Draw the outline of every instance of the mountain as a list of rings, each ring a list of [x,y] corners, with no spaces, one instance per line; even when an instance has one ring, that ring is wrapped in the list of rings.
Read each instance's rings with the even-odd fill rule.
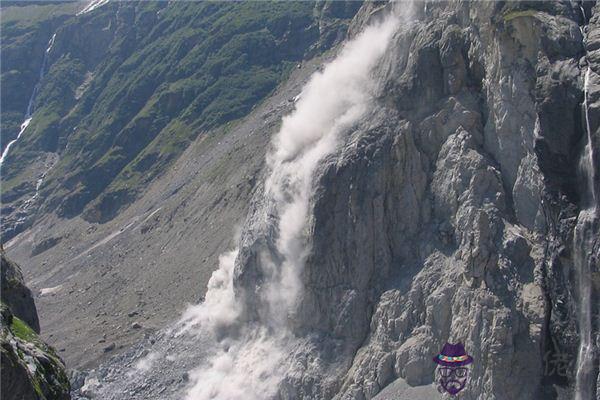
[[[107,40],[92,46],[95,64],[78,55],[80,98],[54,109],[57,117],[40,138],[55,138],[56,147],[39,147],[57,161],[35,192],[35,178],[3,189],[9,253],[24,265],[41,265],[25,271],[40,305],[42,327],[65,352],[67,363],[84,371],[86,385],[75,387],[75,398],[132,399],[428,399],[439,396],[440,373],[434,360],[447,343],[462,344],[472,359],[463,396],[473,399],[591,399],[599,396],[599,176],[600,104],[598,47],[600,6],[593,2],[443,2],[287,3],[104,3],[88,13],[64,18],[47,53],[51,66],[40,82],[70,82],[62,75],[52,75],[78,43]],[[41,84],[33,118],[14,146],[12,163],[33,166],[36,133],[51,102]],[[196,32],[186,56],[177,59],[176,25]],[[22,175],[11,171],[11,148],[5,161],[10,180]],[[254,86],[265,75],[271,84]]]
[[[277,86],[304,57],[324,50],[341,37],[346,20],[356,10],[355,2],[329,5],[300,2],[279,3],[101,2],[99,7],[73,13],[82,3],[65,3],[4,8],[2,38],[6,61],[1,68],[4,88],[3,151],[20,132],[23,121],[28,121],[20,139],[10,149],[3,164],[3,236],[5,241],[32,224],[39,216],[51,212],[68,219],[79,215],[92,222],[106,222],[134,200],[143,188],[170,165],[195,138],[245,115]]]
[[[3,105],[3,150],[18,136],[21,122],[27,121],[27,102],[31,100],[31,119],[21,137],[11,145],[1,166],[2,236],[10,255],[20,262],[36,296],[44,330],[58,349],[70,348],[62,355],[70,366],[92,365],[112,354],[103,350],[115,342],[116,352],[173,319],[187,303],[199,300],[219,254],[229,247],[232,233],[245,213],[264,158],[270,132],[277,128],[282,111],[292,109],[302,81],[317,68],[317,61],[344,38],[350,19],[360,6],[360,2],[276,3],[207,2],[109,2],[83,14],[84,3],[2,6],[2,55],[7,61],[2,63]],[[143,318],[144,330],[130,329],[132,312]]]

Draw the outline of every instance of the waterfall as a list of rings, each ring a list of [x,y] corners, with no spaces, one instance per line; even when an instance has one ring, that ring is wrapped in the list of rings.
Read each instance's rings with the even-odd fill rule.
[[[592,309],[591,305],[592,293],[591,267],[592,263],[591,250],[596,239],[593,228],[596,210],[592,208],[580,212],[574,235],[574,264],[576,269],[579,304],[579,311],[578,320],[580,341],[577,358],[575,396],[575,400],[585,400],[592,399],[595,378],[594,373],[594,346],[592,340]]]
[[[586,144],[579,162],[579,174],[584,178],[585,186],[585,192],[581,199],[584,209],[580,212],[574,234],[574,263],[577,279],[579,307],[578,323],[580,340],[577,359],[575,390],[575,400],[592,400],[595,377],[594,373],[594,347],[592,341],[592,306],[591,302],[592,296],[592,251],[596,238],[594,225],[596,217],[597,205],[595,189],[595,171],[593,161],[593,148],[592,131],[590,125],[588,106],[588,91],[591,69],[588,65],[584,79],[584,99],[583,103],[586,135]]]
[[[256,285],[259,320],[251,322],[239,321],[245,306],[235,294],[234,268],[239,249],[221,256],[219,266],[210,279],[205,302],[187,310],[182,319],[180,334],[194,333],[200,336],[213,335],[215,351],[206,364],[189,374],[192,384],[188,387],[187,400],[217,399],[224,400],[240,399],[257,400],[274,396],[286,368],[285,363],[296,340],[287,325],[287,320],[294,311],[303,289],[300,277],[308,251],[306,233],[310,216],[310,199],[314,189],[314,174],[319,163],[338,148],[341,135],[355,125],[366,114],[373,102],[373,87],[372,70],[385,51],[398,24],[397,18],[391,15],[383,21],[369,27],[346,45],[335,59],[326,65],[322,72],[316,72],[304,88],[293,112],[283,119],[281,128],[273,141],[273,148],[267,156],[267,168],[261,212],[274,225],[268,231],[275,236],[275,248],[272,253],[261,254],[258,267],[264,279]]]
[[[77,15],[80,15],[88,13],[108,3],[110,1],[108,0],[91,0],[82,10],[77,13]]]
[[[29,125],[32,119],[32,115],[35,110],[34,102],[40,88],[42,80],[45,74],[45,71],[47,66],[48,56],[54,44],[56,33],[54,33],[50,39],[47,47],[45,51],[40,69],[37,83],[35,85],[29,100],[24,120],[20,126],[20,130],[16,138],[9,142],[3,152],[0,158],[0,167],[2,166],[10,148],[18,141]]]
[[[585,176],[586,186],[586,198],[584,198],[586,209],[591,208],[596,208],[597,203],[595,189],[595,171],[593,163],[593,144],[592,133],[590,125],[588,105],[588,88],[591,69],[588,65],[584,79],[584,99],[583,103],[585,120],[586,138],[586,143],[583,154],[579,161],[579,168],[581,175]]]

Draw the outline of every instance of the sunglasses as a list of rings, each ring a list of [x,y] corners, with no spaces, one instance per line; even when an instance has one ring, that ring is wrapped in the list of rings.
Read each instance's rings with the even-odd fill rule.
[[[461,367],[455,368],[446,367],[442,367],[437,369],[442,377],[449,377],[453,375],[459,378],[463,378],[467,376],[468,372],[468,368]]]

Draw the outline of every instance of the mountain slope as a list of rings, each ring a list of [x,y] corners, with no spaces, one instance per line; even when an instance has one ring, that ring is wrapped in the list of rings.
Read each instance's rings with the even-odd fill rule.
[[[600,11],[597,5],[554,2],[477,3],[457,2],[414,3],[413,9],[365,3],[350,30],[358,40],[313,78],[303,92],[312,102],[299,103],[273,140],[273,147],[234,252],[223,255],[204,302],[187,310],[177,330],[165,332],[127,355],[107,364],[104,395],[115,399],[123,388],[134,389],[136,398],[154,398],[166,388],[166,398],[233,399],[243,391],[248,398],[307,399],[357,399],[385,398],[385,392],[413,398],[428,398],[439,382],[432,359],[446,343],[462,342],[474,359],[465,396],[476,399],[584,399],[597,397],[598,363],[598,201],[596,33]],[[351,82],[342,80],[345,56],[373,61],[371,50],[357,44],[382,27],[365,28],[394,13],[396,30],[376,67]],[[373,96],[366,105],[361,97],[347,96],[344,85],[356,86]],[[324,88],[339,92],[339,97],[310,97]],[[133,375],[124,379],[111,372],[126,367]],[[192,366],[187,380],[177,377]],[[328,118],[348,122],[341,128]],[[313,131],[311,121],[321,122]]]
[[[308,74],[316,70],[322,52],[343,38],[348,21],[360,4],[338,2],[315,5],[304,2],[269,8],[266,3],[235,4],[211,3],[212,14],[208,14],[207,5],[186,2],[158,14],[166,25],[145,41],[148,53],[174,49],[178,39],[193,53],[174,56],[171,69],[161,66],[160,60],[144,54],[135,68],[128,64],[116,75],[105,71],[107,81],[116,90],[139,79],[142,69],[162,68],[162,79],[178,79],[174,70],[185,68],[197,78],[183,76],[176,85],[185,93],[196,84],[192,81],[209,73],[201,67],[212,53],[211,66],[218,64],[229,72],[214,72],[220,79],[207,82],[220,89],[199,93],[198,97],[226,103],[210,109],[214,118],[196,138],[196,131],[180,126],[161,131],[139,154],[157,151],[162,155],[143,168],[139,185],[126,184],[139,195],[128,204],[111,198],[112,219],[98,224],[91,211],[67,219],[51,209],[56,201],[79,196],[81,192],[69,188],[73,174],[58,173],[61,163],[70,163],[69,172],[79,173],[86,164],[78,140],[92,151],[101,151],[94,140],[112,140],[104,134],[72,134],[65,149],[52,153],[21,149],[36,148],[29,130],[14,146],[3,169],[2,196],[7,200],[2,211],[4,239],[26,229],[7,243],[7,252],[25,267],[24,273],[36,297],[46,338],[57,348],[70,367],[90,366],[112,355],[111,344],[119,351],[175,319],[187,303],[196,301],[202,296],[219,254],[230,246],[231,236],[247,211],[249,201],[262,167],[270,133],[277,128],[282,114],[291,109]],[[136,9],[134,2],[104,5],[88,14],[73,17],[59,28],[51,54],[83,54],[95,59],[96,71],[116,61],[97,52],[98,41],[118,40],[120,34],[102,29],[114,25],[116,16]],[[253,85],[252,79],[241,79],[248,64],[253,63],[252,71],[260,78],[260,71],[273,71],[286,64],[286,70],[269,82],[273,87],[259,99],[249,99],[234,85]],[[132,100],[130,95],[124,96],[113,93],[116,102],[92,102],[90,115],[80,117],[88,124],[111,122],[103,115],[120,112]],[[163,100],[149,102],[162,115],[173,112],[186,118],[202,113],[185,107],[177,96],[167,95],[159,88]],[[99,83],[93,90],[92,80],[72,110],[83,108],[88,91],[98,91],[101,98],[111,92]],[[52,75],[59,61],[50,61],[52,66],[44,78],[48,85],[61,85],[68,78]],[[94,183],[109,176],[94,164],[88,171]],[[167,6],[163,2],[139,6],[152,16],[152,7]],[[271,36],[265,23],[278,33],[262,45],[252,43]],[[40,105],[30,125],[35,127],[36,114],[45,112],[46,103],[39,99]],[[39,164],[47,155],[49,164],[57,163],[49,172]],[[19,172],[5,182],[4,169]],[[40,173],[45,176],[36,196],[35,189]],[[107,194],[121,177],[117,176],[103,193]],[[29,173],[32,177],[13,188],[11,182],[20,182]],[[173,142],[180,140],[191,145],[172,147]],[[142,323],[143,329],[131,329],[132,322]],[[196,38],[186,36],[196,24]],[[18,169],[19,157],[23,157],[25,169]],[[163,119],[152,113],[143,120]],[[50,136],[51,130],[43,130],[39,138]],[[79,118],[70,114],[62,123]],[[168,164],[161,164],[163,155],[169,158]],[[294,19],[293,32],[289,32],[292,15]],[[139,21],[140,26],[147,27],[148,21]],[[241,100],[240,109],[232,106]],[[90,202],[88,210],[97,210]],[[209,44],[217,50],[206,50]],[[268,49],[268,60],[262,60]]]
[[[2,167],[3,238],[7,240],[45,214],[55,211],[59,216],[70,218],[83,212],[86,220],[105,223],[127,205],[199,135],[245,115],[278,85],[305,56],[322,52],[343,36],[345,21],[356,9],[355,2],[335,6],[305,2],[271,3],[109,2],[89,12],[31,23],[30,30],[4,29],[2,41],[7,44],[5,81],[21,87],[21,99],[6,98],[11,110],[7,137],[14,137],[20,123],[18,109],[25,120],[25,93],[33,93],[31,73],[20,73],[22,54],[32,44],[22,38],[36,34],[36,48],[42,47],[36,58],[41,78],[32,100],[34,113],[21,138],[12,146]],[[33,5],[26,7],[7,7],[3,15],[8,26],[12,18],[25,25],[18,17],[28,11],[36,15],[48,6]]]

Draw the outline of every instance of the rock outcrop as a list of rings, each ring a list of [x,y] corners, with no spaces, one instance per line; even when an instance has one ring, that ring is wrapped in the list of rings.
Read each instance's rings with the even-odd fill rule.
[[[413,387],[433,383],[435,366],[431,359],[446,342],[463,342],[475,360],[468,395],[478,399],[567,399],[574,395],[581,312],[573,232],[586,192],[595,188],[581,183],[578,167],[586,141],[583,99],[586,85],[592,146],[596,150],[600,142],[597,97],[596,28],[600,7],[562,2],[449,2],[416,3],[408,27],[401,29],[376,72],[379,92],[373,112],[346,134],[336,157],[328,157],[317,172],[308,232],[310,252],[302,278],[304,292],[292,325],[296,335],[306,339],[295,355],[279,396],[285,398],[371,399],[393,380],[402,379]],[[252,281],[257,258],[252,256],[261,245],[263,234],[241,249],[238,285],[246,289],[262,285]],[[366,4],[354,21],[363,24],[382,12],[377,4]],[[585,249],[593,272],[600,257],[597,240]],[[594,322],[592,351],[597,375],[598,329]],[[598,301],[592,301],[592,321],[598,321]],[[588,225],[592,236],[598,238],[598,223]],[[598,157],[591,156],[592,169],[598,172]],[[591,69],[589,81],[583,82],[587,64]],[[561,371],[556,368],[556,359],[565,364]],[[254,230],[251,219],[245,230]]]
[[[6,258],[2,251],[2,301],[0,305],[0,327],[1,375],[2,389],[1,394],[2,400],[32,399],[39,400],[70,400],[70,386],[62,360],[57,356],[53,349],[44,343],[38,336],[39,326],[36,309],[28,289],[24,286],[18,266]]]
[[[0,291],[1,301],[8,306],[14,315],[23,321],[37,333],[39,333],[40,329],[38,317],[34,300],[30,289],[26,286],[19,266],[15,263],[6,257],[3,250],[0,255],[1,259],[0,271],[1,285],[1,293]]]

